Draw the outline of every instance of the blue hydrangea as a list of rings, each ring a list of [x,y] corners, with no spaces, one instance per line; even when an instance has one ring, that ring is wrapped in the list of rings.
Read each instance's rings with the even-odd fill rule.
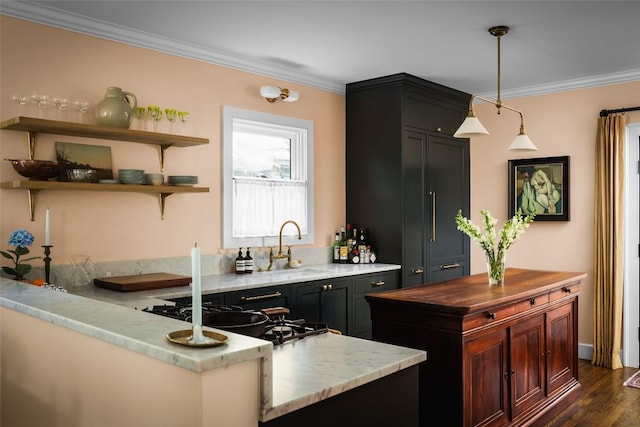
[[[8,242],[9,245],[19,247],[27,247],[32,245],[34,241],[34,237],[31,233],[24,229],[15,229],[9,237]]]

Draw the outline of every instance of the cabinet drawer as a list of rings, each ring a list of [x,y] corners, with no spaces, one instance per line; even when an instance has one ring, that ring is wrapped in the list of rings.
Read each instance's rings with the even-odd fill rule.
[[[397,287],[397,273],[387,273],[385,274],[375,274],[362,277],[356,277],[354,280],[354,290],[355,294],[376,292],[385,290],[396,289]]]
[[[471,315],[463,320],[463,331],[474,329],[492,323],[504,320],[518,315],[522,315],[539,307],[549,303],[549,293],[544,293],[534,297],[503,306],[489,309],[485,311]]]
[[[553,302],[568,297],[577,295],[579,292],[579,281],[574,283],[568,284],[560,288],[555,290],[550,293],[550,301]]]

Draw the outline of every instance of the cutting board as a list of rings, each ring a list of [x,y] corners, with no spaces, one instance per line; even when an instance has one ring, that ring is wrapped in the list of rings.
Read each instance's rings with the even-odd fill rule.
[[[191,283],[191,277],[167,273],[152,273],[145,274],[125,276],[101,278],[94,279],[94,284],[99,287],[124,292],[148,290],[171,287],[186,286]]]

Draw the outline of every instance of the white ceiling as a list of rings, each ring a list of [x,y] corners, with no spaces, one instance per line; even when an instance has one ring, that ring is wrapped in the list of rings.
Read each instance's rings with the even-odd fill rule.
[[[640,1],[268,1],[28,1],[14,2],[2,0],[0,10],[3,14],[111,39],[341,93],[347,83],[400,72],[405,72],[470,93],[495,96],[497,85],[497,39],[488,33],[488,27],[507,24],[512,29],[502,40],[502,98],[533,95],[620,82],[640,80]]]

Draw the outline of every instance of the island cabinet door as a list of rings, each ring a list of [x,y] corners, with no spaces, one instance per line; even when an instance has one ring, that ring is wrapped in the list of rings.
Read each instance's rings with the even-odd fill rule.
[[[532,406],[545,398],[544,362],[545,354],[545,341],[544,314],[540,314],[518,323],[510,328],[510,369],[509,373],[511,390],[511,416],[515,418]]]
[[[508,424],[508,407],[509,403],[507,362],[508,358],[508,332],[506,328],[502,328],[492,333],[469,339],[465,343],[463,368],[464,372],[464,382],[463,386],[464,400],[464,426],[500,426]]]
[[[551,310],[547,313],[547,329],[546,333],[547,339],[546,349],[547,369],[547,393],[550,395],[559,390],[563,386],[577,381],[577,364],[576,343],[577,337],[575,336],[577,329],[575,311],[574,305],[577,305],[577,298],[566,304]]]

